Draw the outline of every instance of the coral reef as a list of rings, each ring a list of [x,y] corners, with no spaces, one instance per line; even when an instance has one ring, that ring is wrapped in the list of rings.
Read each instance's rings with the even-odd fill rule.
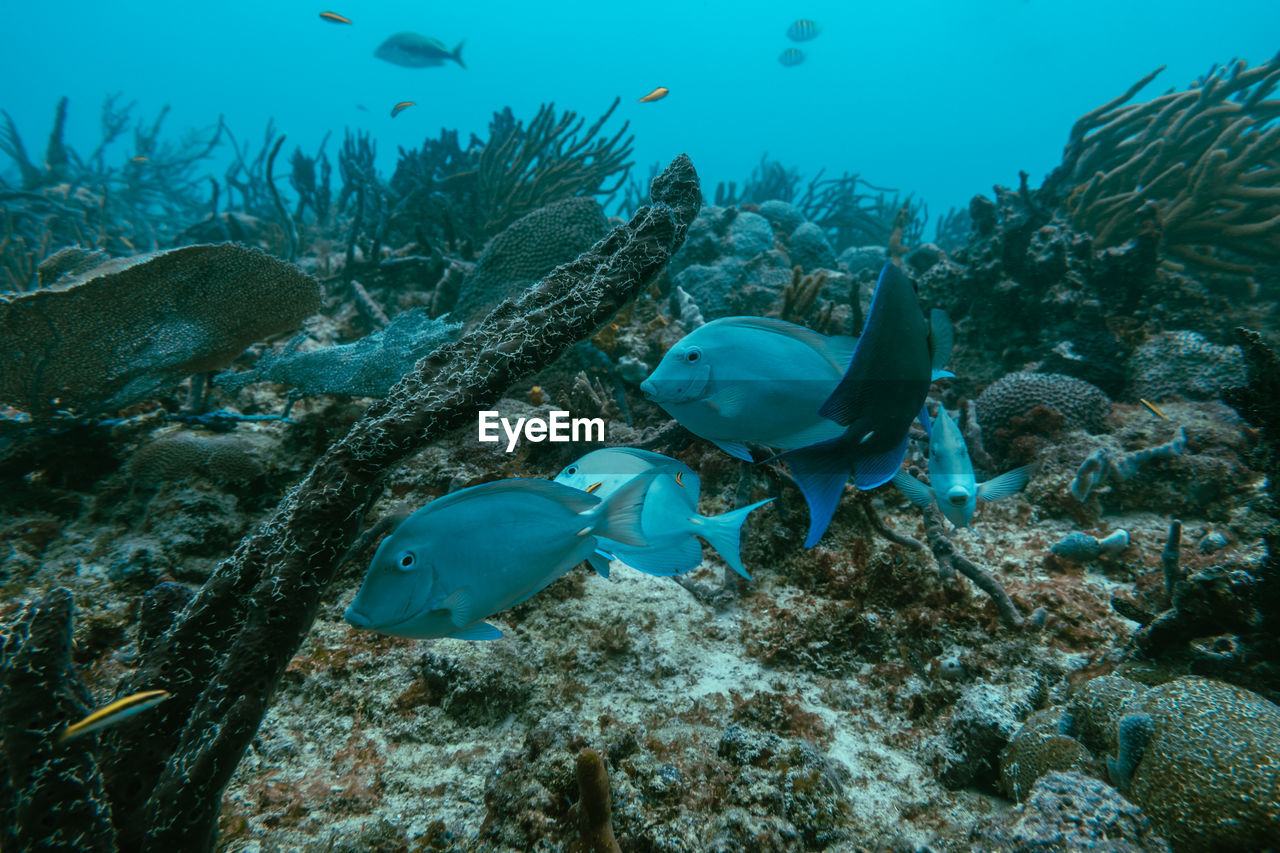
[[[94,759],[101,769],[117,842],[128,849],[209,849],[214,835],[220,795],[255,732],[297,645],[312,623],[323,591],[356,533],[354,526],[374,495],[386,467],[465,419],[518,377],[549,362],[574,341],[587,336],[647,284],[682,241],[700,201],[697,178],[687,158],[681,157],[653,184],[654,203],[585,254],[496,311],[474,332],[425,359],[318,461],[308,475],[218,569],[118,688],[126,694],[141,686],[169,691],[173,696],[136,726],[108,731]],[[6,729],[20,738],[40,737],[28,719]],[[100,823],[68,827],[68,831],[98,833]],[[22,714],[24,706],[7,701],[4,714]],[[22,789],[8,788],[7,801],[24,795]],[[17,832],[36,832],[32,824],[18,824]],[[6,744],[6,751],[21,749],[21,740]]]

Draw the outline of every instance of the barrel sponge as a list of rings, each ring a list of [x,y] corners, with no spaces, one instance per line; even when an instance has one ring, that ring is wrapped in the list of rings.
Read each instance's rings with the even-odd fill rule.
[[[1147,714],[1151,719],[1149,737],[1132,777],[1128,796],[1141,806],[1179,851],[1209,851],[1229,849],[1262,849],[1280,845],[1280,706],[1242,687],[1199,677],[1184,677],[1151,689],[1143,696],[1126,704],[1126,711]]]
[[[979,425],[985,435],[993,435],[997,430],[1008,427],[1013,419],[1027,416],[1035,407],[1043,407],[1057,412],[1064,418],[1066,430],[1084,429],[1094,432],[1102,430],[1104,420],[1111,411],[1111,400],[1102,390],[1087,382],[1067,375],[1019,372],[1007,375],[988,386],[978,398],[976,403]]]
[[[108,261],[71,276],[64,275],[51,286],[18,294],[0,303],[0,347],[7,355],[0,363],[0,400],[40,417],[62,410],[91,414],[116,410],[180,382],[187,376],[224,367],[251,343],[295,329],[320,306],[319,282],[292,266],[253,248],[227,243],[190,246]]]
[[[525,284],[539,279],[560,265],[573,260],[609,233],[609,224],[602,207],[592,197],[572,197],[538,208],[514,222],[489,242],[461,287],[459,298],[452,312],[453,318],[469,322],[480,319],[501,301],[519,292]]]

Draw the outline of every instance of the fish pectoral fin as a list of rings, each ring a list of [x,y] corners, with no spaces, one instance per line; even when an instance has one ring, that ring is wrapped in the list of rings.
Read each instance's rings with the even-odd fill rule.
[[[931,382],[934,382],[940,379],[947,378],[955,378],[955,374],[953,372],[940,368],[934,368],[931,372]]]
[[[922,407],[920,412],[917,416],[917,419],[926,434],[932,438],[933,426],[929,413],[927,402]]]
[[[933,494],[931,489],[906,471],[900,470],[894,475],[892,483],[900,489],[913,504],[926,508],[933,504]]]
[[[747,447],[742,443],[712,439],[712,443],[722,450],[730,455],[748,462],[754,461]]]
[[[741,383],[729,383],[707,398],[706,402],[722,417],[731,418],[739,416],[746,408],[748,389]]]
[[[482,641],[499,639],[503,637],[501,630],[488,623],[481,621],[468,626],[448,636],[451,638],[472,641]]]
[[[603,578],[608,579],[610,575],[610,555],[602,551],[598,550],[587,556],[586,560],[591,567]]]
[[[984,501],[994,501],[1008,496],[1020,490],[1027,484],[1034,465],[1028,465],[1010,471],[978,485],[977,497]]]
[[[439,608],[448,611],[451,623],[460,628],[469,624],[474,621],[473,614],[473,603],[472,596],[468,587],[461,587],[448,596]]]

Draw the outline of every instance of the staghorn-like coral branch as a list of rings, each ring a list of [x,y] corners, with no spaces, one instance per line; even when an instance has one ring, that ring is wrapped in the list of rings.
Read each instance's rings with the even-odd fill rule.
[[[1280,170],[1280,100],[1267,99],[1280,81],[1279,56],[1248,70],[1242,60],[1225,69],[1217,69],[1188,90],[1172,91],[1144,103],[1127,103],[1163,69],[1158,69],[1131,86],[1123,95],[1081,117],[1071,130],[1061,166],[1049,181],[1070,189],[1065,203],[1074,228],[1091,232],[1101,247],[1118,245],[1141,232],[1144,204],[1157,203],[1167,255],[1211,271],[1248,274],[1257,262],[1272,263],[1280,259],[1280,191],[1275,187]]]

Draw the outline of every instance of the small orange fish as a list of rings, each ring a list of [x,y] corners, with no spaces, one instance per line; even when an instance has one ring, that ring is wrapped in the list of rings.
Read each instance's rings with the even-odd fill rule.
[[[149,158],[142,156],[136,156],[131,158],[130,162],[135,163],[144,163],[149,161]]]
[[[351,20],[344,16],[334,12],[328,11],[324,11],[319,14],[320,18],[333,23],[349,25],[352,23]]]
[[[638,102],[653,102],[665,98],[669,93],[669,89],[665,87],[658,87],[646,95],[638,99]]]
[[[675,480],[677,485],[683,488],[684,484],[682,478],[683,476],[683,472],[677,471],[675,475]]]
[[[416,105],[416,102],[410,101],[404,101],[396,104],[391,111],[391,117],[393,118],[397,116],[402,112],[409,107]]]

